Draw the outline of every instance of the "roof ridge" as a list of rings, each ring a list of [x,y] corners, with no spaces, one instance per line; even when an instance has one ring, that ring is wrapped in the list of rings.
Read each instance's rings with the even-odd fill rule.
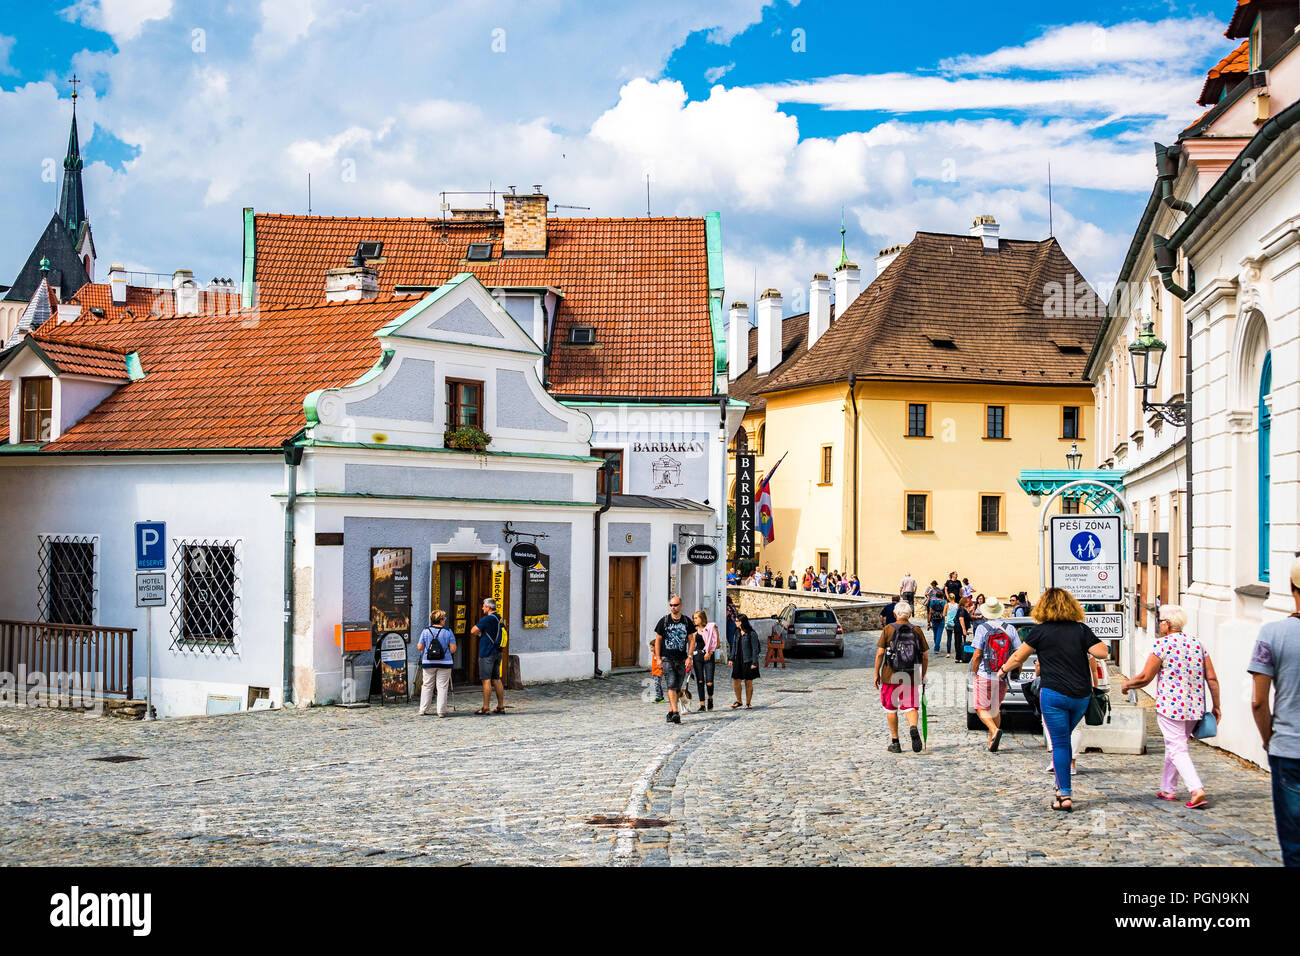
[[[502,223],[503,218],[483,219],[463,219],[428,217],[371,216],[327,216],[281,213],[255,213],[255,218],[271,218],[300,221],[353,222],[426,223],[480,228]],[[685,216],[563,217],[548,216],[547,223],[619,222],[638,223],[673,222],[705,222],[705,215]]]

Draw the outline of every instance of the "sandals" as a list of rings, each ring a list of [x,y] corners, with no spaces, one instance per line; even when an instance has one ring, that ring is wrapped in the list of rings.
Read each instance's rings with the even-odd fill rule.
[[[493,714],[505,714],[506,712],[505,707],[498,707],[493,710]]]
[[[1188,809],[1200,809],[1205,808],[1208,804],[1208,797],[1203,792],[1198,801],[1193,802],[1191,799],[1183,806]]]
[[[1002,738],[1002,731],[998,730],[995,735],[986,748],[988,752],[993,753],[998,752],[999,745]]]
[[[477,715],[486,715],[491,712],[486,708],[481,708],[473,712]]]
[[[1051,809],[1055,811],[1072,812],[1072,798],[1069,796],[1063,796],[1059,794],[1055,796],[1051,805]]]
[[[737,709],[743,706],[740,701],[736,701],[731,705],[731,709]]]
[[[1156,796],[1158,799],[1171,802],[1176,802],[1177,798],[1176,794],[1164,792],[1165,791],[1157,791]]]

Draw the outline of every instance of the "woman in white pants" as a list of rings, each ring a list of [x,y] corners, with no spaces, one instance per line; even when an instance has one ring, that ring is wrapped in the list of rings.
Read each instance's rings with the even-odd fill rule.
[[[419,639],[418,648],[422,670],[421,700],[418,716],[427,716],[436,686],[437,697],[436,712],[438,717],[445,717],[446,703],[450,686],[456,646],[454,634],[445,626],[446,614],[443,610],[437,609],[430,613],[430,626],[423,630]]]
[[[1185,633],[1186,615],[1182,608],[1174,605],[1161,606],[1158,636],[1142,672],[1122,684],[1123,693],[1146,686],[1159,675],[1156,703],[1157,720],[1165,742],[1165,758],[1160,789],[1156,795],[1160,800],[1175,801],[1179,777],[1189,791],[1188,809],[1204,808],[1208,802],[1202,782],[1193,765],[1188,747],[1194,728],[1207,711],[1212,711],[1217,721],[1221,717],[1219,685],[1212,662],[1199,640]],[[1213,703],[1207,707],[1206,694],[1207,688]]]

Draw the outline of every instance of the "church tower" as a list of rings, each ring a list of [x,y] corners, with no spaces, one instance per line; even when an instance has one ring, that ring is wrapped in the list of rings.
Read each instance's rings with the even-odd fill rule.
[[[94,281],[94,265],[95,253],[86,211],[82,173],[83,162],[80,152],[76,113],[77,85],[80,81],[74,76],[72,80],[72,117],[67,152],[63,164],[64,171],[58,212],[59,218],[67,230],[86,273],[87,281]]]

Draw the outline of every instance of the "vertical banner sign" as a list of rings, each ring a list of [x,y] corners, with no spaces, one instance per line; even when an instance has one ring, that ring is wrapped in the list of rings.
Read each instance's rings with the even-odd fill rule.
[[[509,673],[509,635],[508,631],[509,611],[506,603],[507,591],[506,581],[507,565],[504,561],[492,563],[492,596],[496,603],[497,612],[502,619],[501,644],[501,655],[498,672],[494,676],[504,681]]]
[[[737,453],[736,458],[736,496],[735,507],[737,524],[735,539],[737,561],[754,558],[755,508],[755,455],[746,453]]]
[[[524,629],[549,627],[549,555],[539,554],[537,561],[524,570],[523,601],[522,612]]]
[[[411,626],[411,584],[412,552],[411,548],[372,548],[371,553],[371,620],[378,635],[399,634],[405,642],[409,642]]]

